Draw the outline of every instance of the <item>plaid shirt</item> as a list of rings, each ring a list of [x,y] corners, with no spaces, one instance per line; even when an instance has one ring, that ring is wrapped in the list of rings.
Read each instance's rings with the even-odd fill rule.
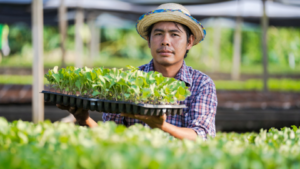
[[[199,71],[195,70],[188,66],[187,67],[184,61],[183,65],[175,77],[175,79],[179,80],[184,81],[189,88],[191,92],[191,96],[186,98],[184,101],[180,101],[180,104],[185,104],[188,108],[184,109],[183,115],[167,116],[166,122],[174,125],[180,127],[190,128],[194,130],[197,134],[205,139],[207,138],[207,135],[214,137],[216,132],[215,129],[215,119],[217,104],[217,99],[215,86],[211,78]],[[103,113],[103,121],[113,121],[118,124],[122,124],[128,126],[134,125],[136,123],[140,123],[145,126],[149,126],[143,122],[139,120],[126,117],[123,117],[118,114]],[[140,66],[139,69],[145,72],[154,71],[153,60],[151,60],[150,63]]]

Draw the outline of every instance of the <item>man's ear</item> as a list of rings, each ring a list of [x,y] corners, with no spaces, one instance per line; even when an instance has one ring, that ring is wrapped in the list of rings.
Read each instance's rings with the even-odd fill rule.
[[[190,50],[192,47],[195,39],[194,35],[190,35],[189,40],[188,38],[187,50]]]

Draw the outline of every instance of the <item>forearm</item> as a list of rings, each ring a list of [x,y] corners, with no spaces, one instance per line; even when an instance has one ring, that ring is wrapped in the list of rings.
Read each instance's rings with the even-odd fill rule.
[[[197,138],[197,134],[193,129],[189,128],[178,127],[169,123],[166,122],[162,125],[161,130],[162,130],[179,139],[184,139],[195,140]]]
[[[92,128],[93,127],[99,126],[98,125],[92,118],[88,117],[88,119],[86,121],[86,125]]]

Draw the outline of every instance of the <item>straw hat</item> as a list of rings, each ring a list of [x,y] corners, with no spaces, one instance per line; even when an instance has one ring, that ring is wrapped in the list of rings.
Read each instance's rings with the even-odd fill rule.
[[[136,25],[137,32],[141,35],[142,38],[147,39],[147,33],[146,31],[148,27],[155,23],[162,21],[171,21],[175,22],[180,23],[190,28],[191,32],[195,37],[194,46],[204,39],[206,32],[201,23],[191,16],[189,12],[186,8],[179,4],[173,3],[167,3],[161,5],[155,10],[149,12],[142,15],[137,22]]]

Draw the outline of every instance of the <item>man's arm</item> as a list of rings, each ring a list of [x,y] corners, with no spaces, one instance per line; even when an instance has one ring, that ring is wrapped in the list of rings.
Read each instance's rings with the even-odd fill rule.
[[[187,127],[193,129],[197,134],[197,135],[202,137],[206,139],[208,135],[214,137],[216,133],[215,128],[215,118],[217,107],[217,98],[215,86],[213,82],[210,78],[203,79],[203,82],[199,85],[195,94],[191,99],[191,100],[188,113],[189,119]]]
[[[166,115],[162,116],[153,116],[137,115],[133,115],[121,114],[121,115],[132,118],[138,119],[146,123],[152,128],[158,128],[168,133],[177,138],[182,139],[186,139],[195,140],[199,136],[206,140],[207,135],[215,136],[215,117],[217,104],[217,100],[215,86],[212,80],[208,78],[202,86],[198,86],[198,90],[192,99],[191,103],[189,107],[189,111],[187,112],[189,117],[188,125],[185,127],[179,127],[166,122]]]
[[[197,136],[197,134],[193,129],[189,128],[178,127],[167,122],[164,122],[166,123],[162,126],[161,130],[162,130],[179,139],[183,139],[196,140]]]
[[[178,127],[167,122],[166,121],[166,115],[160,116],[156,116],[138,115],[126,114],[122,113],[121,116],[125,116],[130,118],[134,118],[142,121],[149,125],[152,128],[158,128],[162,130],[179,139],[187,139],[194,140],[197,138],[197,134],[193,129],[189,128]]]
[[[87,126],[92,127],[90,128],[95,127],[99,125],[90,117],[89,116],[87,120],[86,118],[86,122],[85,122]]]

